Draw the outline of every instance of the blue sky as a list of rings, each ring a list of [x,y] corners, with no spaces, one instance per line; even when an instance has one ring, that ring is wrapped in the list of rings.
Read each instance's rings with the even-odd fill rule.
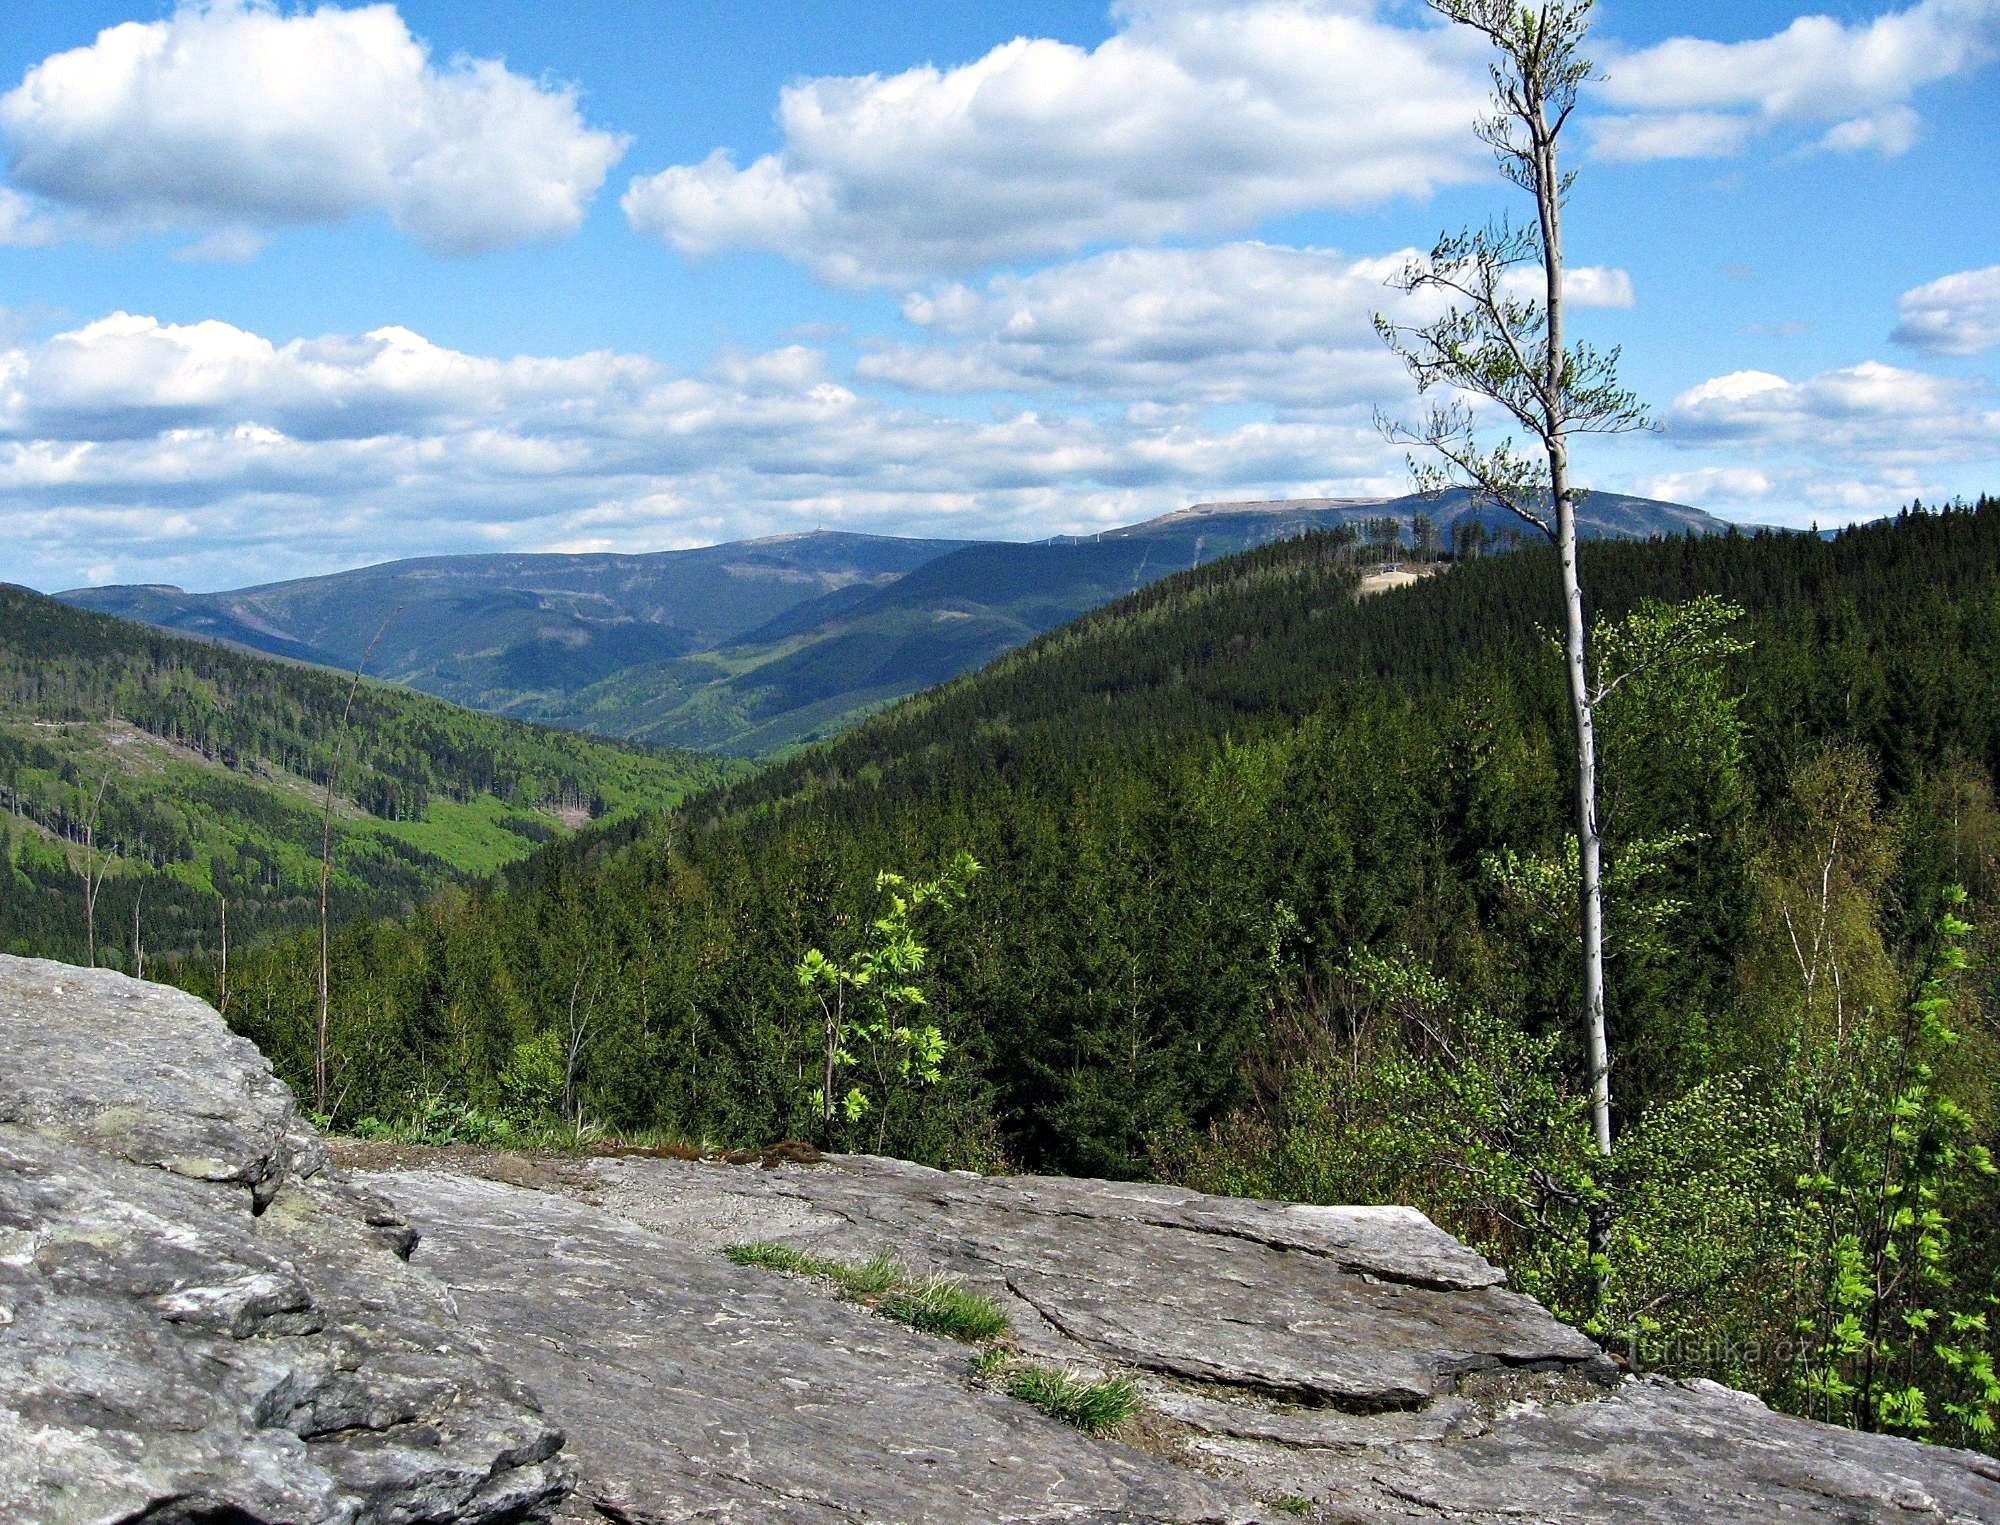
[[[1389,271],[1444,230],[1520,207],[1469,134],[1485,88],[1478,41],[1404,0],[1132,0],[1119,4],[446,3],[369,5],[80,3],[12,7],[0,50],[0,578],[49,589],[110,580],[229,587],[414,554],[482,550],[656,549],[819,527],[1031,538],[1131,521],[1204,499],[1403,491],[1407,471],[1372,422],[1414,400],[1367,327]],[[1659,434],[1591,444],[1582,471],[1595,485],[1680,499],[1744,521],[1829,524],[1879,515],[1910,499],[2000,489],[2000,0],[1810,6],[1606,0],[1592,41],[1603,75],[1566,135],[1578,320],[1590,338],[1626,347],[1625,376],[1656,408]]]

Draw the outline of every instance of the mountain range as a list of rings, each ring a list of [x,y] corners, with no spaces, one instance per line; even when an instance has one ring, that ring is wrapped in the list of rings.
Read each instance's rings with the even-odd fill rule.
[[[1062,623],[1163,577],[1263,543],[1341,526],[1377,528],[1390,521],[1411,541],[1422,517],[1442,544],[1464,544],[1473,523],[1495,544],[1523,527],[1504,511],[1454,491],[1436,496],[1208,503],[1095,535],[1024,544],[818,532],[651,554],[493,554],[418,558],[304,579],[204,594],[156,584],[73,589],[56,596],[85,608],[296,660],[354,668],[475,708],[567,729],[743,756],[766,756],[834,733],[872,709],[973,668]],[[1726,525],[1697,509],[1657,500],[1593,491],[1579,510],[1580,529],[1589,537],[1635,538],[1721,531]]]

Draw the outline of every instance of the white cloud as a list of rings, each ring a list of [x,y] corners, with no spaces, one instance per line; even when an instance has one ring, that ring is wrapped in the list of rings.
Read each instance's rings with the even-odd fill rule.
[[[777,111],[783,146],[741,168],[727,150],[632,181],[621,203],[633,225],[695,255],[730,249],[774,249],[840,284],[902,283],[1100,243],[1230,231],[1304,207],[1372,205],[1484,176],[1490,163],[1469,130],[1486,97],[1483,44],[1463,28],[1390,26],[1357,0],[1228,0],[1228,4],[1128,4],[1116,8],[1118,32],[1092,51],[1047,39],[1019,38],[957,68],[807,80],[785,88]]]
[[[1898,303],[1899,323],[1892,336],[1895,341],[1934,354],[1973,355],[2000,345],[2000,265],[1950,274],[1904,293]]]
[[[1793,528],[1827,528],[1884,517],[1918,497],[1934,503],[1952,497],[1952,489],[1930,473],[1909,466],[1860,464],[1837,471],[1793,464],[1762,469],[1715,467],[1663,473],[1641,480],[1637,492],[1698,504],[1728,519]]]
[[[583,124],[574,90],[526,79],[494,60],[458,59],[439,67],[390,4],[283,13],[267,0],[186,0],[165,20],[108,27],[90,44],[43,59],[0,102],[0,129],[15,185],[113,230],[159,227],[218,228],[241,248],[244,232],[382,212],[431,249],[462,255],[573,232],[626,140]]]
[[[1753,124],[1749,118],[1710,112],[1683,112],[1655,115],[1637,114],[1602,116],[1589,121],[1592,151],[1599,160],[1623,161],[1730,156],[1740,151],[1750,139]]]
[[[1563,294],[1570,306],[1618,309],[1632,309],[1636,304],[1636,295],[1629,272],[1615,267],[1571,266],[1564,271]]]
[[[181,326],[120,312],[55,336],[40,345],[0,353],[0,438],[59,440],[125,439],[156,435],[165,430],[242,424],[268,427],[306,439],[363,438],[450,421],[470,423],[500,412],[530,413],[545,407],[557,418],[580,397],[630,397],[658,376],[654,361],[599,352],[566,359],[487,359],[444,350],[406,329],[388,326],[357,337],[340,336],[276,345],[253,333],[213,320]]]
[[[1642,480],[1635,490],[1641,494],[1669,501],[1692,503],[1707,506],[1722,503],[1761,502],[1772,495],[1777,485],[1771,473],[1763,469],[1725,466],[1706,466],[1658,473]]]
[[[1025,275],[1000,275],[978,288],[955,282],[907,297],[903,316],[937,336],[931,343],[885,345],[861,357],[857,375],[939,394],[1058,389],[1094,398],[1213,404],[1252,402],[1319,408],[1393,401],[1405,390],[1404,372],[1371,328],[1376,310],[1404,311],[1406,301],[1385,285],[1416,251],[1357,258],[1326,249],[1236,243],[1198,250],[1125,248]],[[1629,275],[1623,270],[1581,266],[1568,272],[1567,293],[1579,306],[1630,307],[1635,299]]]
[[[1403,460],[1372,428],[1370,402],[1399,397],[1385,372],[1379,394],[1327,370],[1316,388],[1263,369],[1306,332],[1321,301],[1335,318],[1319,341],[1337,352],[1378,293],[1375,262],[1322,251],[1242,246],[1086,260],[1040,275],[934,288],[908,304],[942,356],[992,366],[1012,390],[1046,377],[1037,406],[928,407],[859,390],[810,345],[725,355],[696,375],[629,354],[493,357],[448,350],[403,327],[282,342],[218,321],[176,325],[121,312],[45,338],[0,336],[0,577],[67,586],[111,560],[128,579],[230,587],[401,556],[483,549],[613,548],[632,552],[828,526],[886,533],[1033,537],[1129,522],[1204,499],[1388,494],[1405,488]],[[1672,434],[1628,446],[1657,492],[1713,508],[1741,505],[1761,518],[1851,516],[1952,487],[1951,464],[2000,460],[2000,415],[1983,386],[1871,363],[1795,382],[1772,372],[1738,372],[1689,387],[1667,412]],[[1151,395],[1156,364],[1198,380]],[[1610,271],[1593,278],[1599,300],[1624,297]],[[1130,405],[1076,407],[1066,388]]]
[[[1738,153],[1753,134],[1783,124],[1827,128],[1812,145],[1825,151],[1901,155],[1917,142],[1921,122],[1907,103],[1914,91],[1927,84],[1978,71],[2000,57],[2000,0],[1920,0],[1917,4],[1862,22],[1847,23],[1826,15],[1803,16],[1773,35],[1730,44],[1683,36],[1640,51],[1606,57],[1606,78],[1595,97],[1617,111],[1592,123],[1593,146],[1601,157],[1621,159],[1716,156]]]
[[[2000,456],[2000,409],[1985,383],[1936,376],[1869,361],[1794,382],[1770,372],[1744,371],[1709,379],[1677,395],[1664,417],[1670,439],[1693,443],[1727,442],[1741,450],[1789,452],[1805,458],[1874,465],[1990,461]]]
[[[0,544],[9,547],[4,575],[52,586],[76,582],[116,544],[128,577],[228,586],[395,556],[466,549],[603,544],[636,551],[823,526],[890,532],[1036,536],[1126,522],[1214,495],[1353,494],[1396,489],[1403,474],[1364,412],[1216,423],[1188,410],[1161,409],[1101,417],[1025,409],[966,419],[864,398],[828,372],[824,355],[804,346],[723,358],[703,375],[677,375],[642,357],[611,354],[499,359],[446,350],[403,328],[280,343],[221,322],[169,325],[147,316],[117,314],[43,340],[0,347]]]
[[[931,344],[890,346],[861,357],[856,373],[926,392],[1062,389],[1103,397],[1223,403],[1256,399],[1328,405],[1373,400],[1398,389],[1401,371],[1370,328],[1370,313],[1393,302],[1385,280],[1401,268],[1409,251],[1359,260],[1332,251],[1241,243],[1200,250],[1123,249],[1022,276],[1001,275],[979,288],[954,283],[905,299],[904,316],[938,337]]]
[[[1897,157],[1913,148],[1921,137],[1922,127],[1921,119],[1914,109],[1907,106],[1896,106],[1838,123],[1821,136],[1815,147],[1823,151],[1841,153],[1873,151],[1885,158]]]
[[[238,225],[224,225],[174,252],[173,259],[186,262],[241,263],[255,258],[267,244],[266,235],[257,230]]]

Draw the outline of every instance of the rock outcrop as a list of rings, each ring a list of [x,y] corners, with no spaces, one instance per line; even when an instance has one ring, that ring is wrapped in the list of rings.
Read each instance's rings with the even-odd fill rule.
[[[1989,1458],[1798,1421],[1715,1384],[1621,1377],[1591,1343],[1503,1284],[1502,1274],[1413,1210],[1317,1207],[1213,1198],[1172,1188],[1044,1178],[972,1178],[870,1157],[768,1169],[655,1159],[602,1157],[496,1181],[431,1168],[379,1174],[374,1186],[427,1229],[421,1260],[452,1287],[470,1321],[519,1369],[569,1431],[580,1478],[575,1517],[639,1521],[1240,1521],[1282,1518],[1277,1502],[1337,1521],[2000,1521],[2000,1464]],[[949,1273],[1000,1301],[1027,1356],[1080,1373],[1134,1375],[1148,1407],[1132,1441],[1086,1441],[978,1387],[964,1348],[872,1317],[813,1283],[729,1265],[719,1250],[742,1240],[774,1241],[850,1262],[888,1250],[914,1271]]]
[[[388,1205],[338,1179],[264,1060],[198,1000],[160,986],[52,963],[0,957],[0,1518],[12,1522],[501,1522],[545,1511],[570,1489],[559,1433],[528,1392],[470,1339],[439,1283],[404,1262],[417,1236]]]
[[[1155,1522],[1323,1521],[2000,1520],[2000,1465],[1986,1457],[1809,1425],[1713,1384],[1629,1377],[1416,1212],[1231,1201],[1157,1186],[1027,1178],[981,1179],[859,1156],[768,1168],[640,1157],[552,1160],[418,1150],[342,1176],[255,1053],[193,999],[117,976],[0,958],[0,1519],[28,1521],[414,1521]],[[887,1251],[913,1272],[949,1273],[1003,1305],[1024,1359],[1136,1381],[1146,1408],[1113,1439],[1090,1439],[998,1391],[963,1346],[889,1322],[814,1281],[731,1263],[722,1250],[757,1239],[857,1262]]]

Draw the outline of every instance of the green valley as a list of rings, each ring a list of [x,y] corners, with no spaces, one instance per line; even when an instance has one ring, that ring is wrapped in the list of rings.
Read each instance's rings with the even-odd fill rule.
[[[379,682],[363,681],[343,726],[351,678],[327,669],[266,658],[76,610],[20,588],[0,588],[0,949],[86,959],[93,934],[99,959],[132,968],[134,938],[152,959],[219,947],[225,908],[238,945],[315,920],[327,781],[333,775],[331,909],[336,918],[402,912],[452,879],[491,871],[592,821],[616,822],[729,777],[740,765],[577,737],[474,713]]]

